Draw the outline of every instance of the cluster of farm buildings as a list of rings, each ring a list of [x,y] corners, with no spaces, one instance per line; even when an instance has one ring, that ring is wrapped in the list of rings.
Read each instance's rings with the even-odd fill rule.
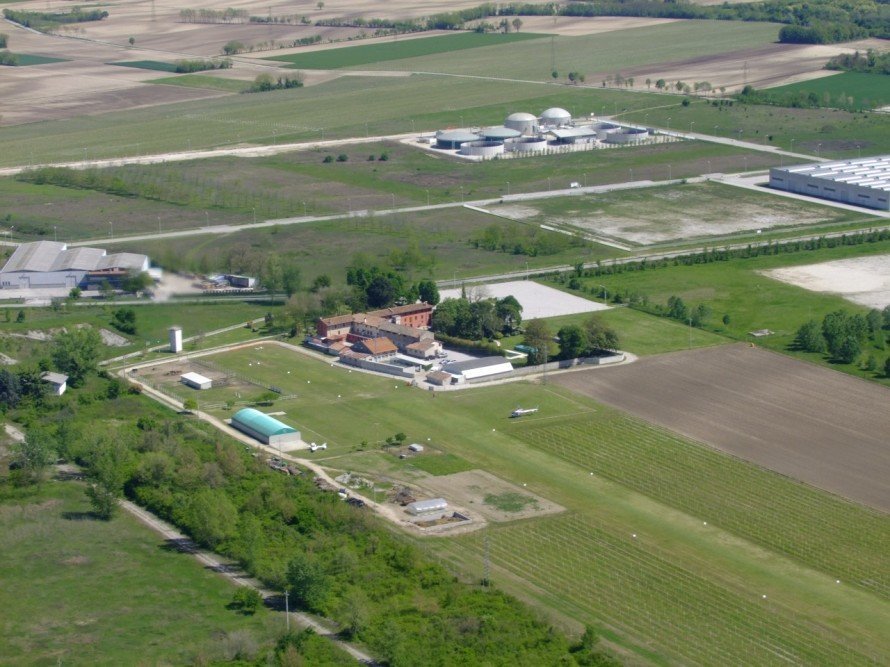
[[[458,155],[480,159],[488,159],[508,154],[519,156],[544,152],[556,148],[578,145],[593,147],[599,144],[634,144],[643,142],[653,135],[649,130],[612,122],[596,121],[593,117],[577,122],[567,110],[560,108],[549,108],[538,116],[525,112],[516,112],[507,116],[503,125],[473,129],[440,130],[435,136],[435,148],[454,152]]]
[[[434,307],[427,303],[413,303],[367,312],[318,319],[316,326],[317,335],[307,338],[306,345],[311,348],[339,358],[342,363],[367,370],[379,372],[414,380],[422,373],[427,383],[442,386],[510,373],[514,369],[508,360],[498,356],[464,361],[437,368],[436,360],[445,356],[441,342],[437,341],[430,327]]]

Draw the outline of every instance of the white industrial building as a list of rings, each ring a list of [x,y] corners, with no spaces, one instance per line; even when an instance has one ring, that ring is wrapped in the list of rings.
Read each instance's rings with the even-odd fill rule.
[[[609,144],[638,144],[649,140],[653,133],[646,129],[609,122],[596,121],[592,116],[576,122],[567,110],[557,107],[546,109],[539,118],[528,112],[514,112],[505,118],[503,125],[480,128],[467,128],[439,131],[435,138],[435,149],[455,151],[457,155],[478,160],[496,159],[502,156],[509,157],[513,154],[520,156],[556,150],[562,152],[594,148]]]
[[[25,289],[70,288],[79,287],[85,289],[95,288],[105,282],[113,285],[134,273],[148,272],[149,260],[147,256],[133,253],[118,253],[108,254],[105,249],[85,247],[70,248],[64,243],[49,240],[20,244],[0,271],[0,289]]]
[[[770,187],[781,190],[879,210],[890,210],[890,155],[849,160],[808,164],[786,167],[775,167],[770,170]]]
[[[201,390],[211,389],[212,385],[212,380],[204,376],[194,372],[189,372],[181,375],[180,381],[187,386],[194,389]]]
[[[486,379],[501,375],[508,374],[514,370],[512,364],[502,356],[490,356],[453,363],[447,366],[447,372],[455,378],[457,382],[470,381],[484,378]]]

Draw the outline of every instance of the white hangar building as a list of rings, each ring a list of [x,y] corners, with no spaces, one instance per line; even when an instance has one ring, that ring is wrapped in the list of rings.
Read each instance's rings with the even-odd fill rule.
[[[104,281],[114,284],[132,273],[146,272],[149,268],[149,258],[145,255],[130,253],[120,253],[108,254],[104,249],[85,247],[68,248],[64,242],[40,241],[20,245],[15,251],[0,271],[0,289],[68,288],[97,286]]]
[[[808,164],[786,167],[775,167],[770,170],[770,187],[781,190],[879,210],[890,210],[890,155],[851,160]]]

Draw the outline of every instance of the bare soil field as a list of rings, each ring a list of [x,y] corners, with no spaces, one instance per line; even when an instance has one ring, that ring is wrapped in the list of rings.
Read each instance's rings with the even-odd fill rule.
[[[886,512],[890,509],[890,389],[772,352],[739,344],[650,357],[631,365],[555,376],[551,381],[736,456],[801,481]]]
[[[780,268],[764,271],[763,274],[774,279],[813,291],[838,294],[855,303],[873,308],[882,309],[890,304],[890,255],[877,256],[833,261],[810,265]]]
[[[758,88],[778,86],[837,73],[823,69],[826,62],[835,55],[874,48],[876,40],[863,40],[844,44],[818,45],[771,44],[766,46],[666,63],[654,67],[650,65],[622,70],[621,74],[626,78],[634,77],[638,86],[648,78],[653,82],[662,79],[669,82],[682,81],[686,82],[707,81],[716,89],[722,87],[731,90],[739,89],[748,84]],[[597,81],[596,75],[588,75],[588,80]]]
[[[510,204],[490,207],[493,212],[519,220],[526,220],[557,227],[569,226],[581,229],[600,238],[616,239],[642,246],[659,243],[717,236],[783,227],[801,227],[844,220],[843,213],[826,206],[802,206],[800,202],[748,193],[743,196],[718,182],[708,182],[666,187],[656,187],[629,191],[526,202],[520,205]]]
[[[442,496],[451,503],[467,509],[473,514],[477,513],[488,520],[498,522],[539,517],[564,511],[563,507],[528,491],[523,487],[510,483],[482,470],[473,470],[442,476],[431,476],[423,480],[419,485]]]
[[[523,16],[521,30],[527,32],[565,36],[581,36],[676,22],[680,19],[667,19],[636,17],[569,17]]]

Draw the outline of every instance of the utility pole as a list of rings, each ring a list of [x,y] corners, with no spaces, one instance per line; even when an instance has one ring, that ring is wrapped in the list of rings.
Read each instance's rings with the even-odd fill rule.
[[[285,595],[286,613],[286,629],[289,634],[289,592],[286,588],[284,595]]]

